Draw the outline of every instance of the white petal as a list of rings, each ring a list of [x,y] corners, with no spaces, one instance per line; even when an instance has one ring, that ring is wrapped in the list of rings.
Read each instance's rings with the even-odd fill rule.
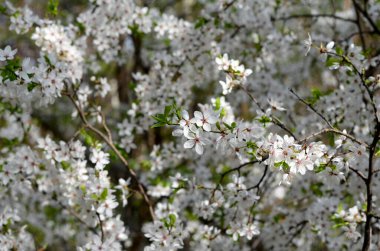
[[[204,150],[203,146],[200,144],[196,144],[195,147],[196,153],[200,155],[203,154],[203,150]]]
[[[182,110],[181,114],[182,116],[185,120],[189,120],[189,115],[187,111],[186,110]]]
[[[334,41],[332,41],[328,43],[326,47],[326,49],[331,50],[334,46],[335,42],[334,44]]]
[[[198,119],[203,119],[203,114],[201,112],[197,111],[194,112],[194,117]]]
[[[204,125],[203,123],[203,129],[208,132],[211,131],[211,125],[209,123],[205,123]]]
[[[253,71],[250,69],[246,69],[244,73],[245,76],[247,76],[251,75]]]
[[[193,140],[189,140],[184,143],[184,148],[193,148],[195,143],[195,141]]]

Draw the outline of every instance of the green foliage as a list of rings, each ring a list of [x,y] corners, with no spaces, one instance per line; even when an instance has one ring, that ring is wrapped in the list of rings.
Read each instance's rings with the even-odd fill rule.
[[[41,86],[41,84],[33,82],[32,82],[28,83],[28,84],[27,88],[30,93],[35,87],[40,86]]]
[[[180,110],[174,102],[172,105],[165,106],[164,113],[155,115],[151,117],[155,120],[155,124],[152,125],[151,128],[164,127],[162,126],[170,125],[173,123],[171,121],[174,116],[175,116],[179,119],[181,119],[181,112]]]
[[[3,5],[1,3],[0,8],[0,14],[6,15],[7,11],[7,8]]]
[[[44,212],[48,219],[52,221],[55,221],[56,220],[59,213],[60,213],[59,209],[56,208],[52,206],[48,205],[49,206],[44,207]]]
[[[311,105],[313,105],[319,101],[321,97],[326,96],[330,94],[331,94],[331,90],[323,91],[317,88],[311,88],[311,96],[307,97],[305,100]]]
[[[282,169],[285,173],[289,173],[290,171],[290,166],[284,161],[280,161],[282,162],[278,162],[274,163],[274,167],[278,168],[282,168]]]
[[[216,97],[215,104],[215,111],[217,111],[221,108],[221,104],[220,97],[218,97],[217,99]]]
[[[95,145],[95,141],[90,134],[89,135],[85,129],[81,129],[80,134],[84,139],[85,144],[89,146],[93,146]]]
[[[232,122],[230,125],[224,122],[223,123],[223,124],[226,128],[232,132],[233,132],[233,131],[236,127],[237,126],[236,122]]]
[[[105,201],[108,195],[108,189],[106,188],[105,187],[99,197],[100,201]]]
[[[27,223],[27,228],[26,228],[28,232],[32,235],[37,247],[39,246],[43,246],[44,245],[45,235],[44,231],[37,227],[29,223]],[[43,250],[45,250],[45,248],[40,249]]]
[[[271,122],[271,120],[268,116],[264,115],[260,117],[257,119],[257,120],[265,126],[266,126],[266,124]]]
[[[2,78],[4,79],[2,80],[8,80],[13,81],[17,79],[17,76],[16,71],[18,71],[21,67],[19,58],[14,58],[16,59],[8,60],[6,65],[2,68],[0,68]]]
[[[328,56],[328,57],[325,64],[327,66],[325,67],[330,67],[337,64],[341,65],[342,61],[342,58],[338,58],[330,56]]]
[[[70,167],[71,167],[69,162],[63,161],[60,163],[63,169],[66,170],[70,169]]]
[[[176,216],[173,214],[168,214],[170,215],[166,218],[163,218],[162,221],[167,229],[170,229],[175,226],[176,220]]]
[[[207,23],[208,21],[206,18],[202,17],[200,18],[199,18],[195,24],[195,29],[199,29]]]
[[[319,183],[313,183],[310,185],[310,189],[314,195],[316,195],[318,197],[322,197],[324,193],[323,192],[322,190],[323,184],[322,182],[317,182]]]
[[[47,7],[47,14],[53,17],[56,17],[58,14],[58,10],[59,0],[49,0]]]
[[[314,168],[314,172],[317,173],[319,173],[325,170],[326,170],[327,165],[325,164],[320,164],[318,167]]]

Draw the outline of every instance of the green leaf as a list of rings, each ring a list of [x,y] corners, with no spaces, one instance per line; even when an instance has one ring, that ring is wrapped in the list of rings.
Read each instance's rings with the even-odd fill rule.
[[[40,86],[40,84],[39,83],[31,82],[29,83],[28,84],[27,88],[30,93],[35,87]]]
[[[58,10],[59,0],[49,0],[47,8],[47,11],[48,15],[55,16],[59,15],[58,14]]]
[[[290,171],[290,166],[284,161],[280,161],[282,162],[278,162],[274,163],[274,167],[278,168],[282,168],[282,169],[285,173],[289,173]]]
[[[70,168],[70,164],[68,162],[64,161],[63,161],[59,163],[61,164],[61,165],[64,170],[66,170]]]
[[[173,214],[169,214],[169,220],[171,227],[172,225],[173,227],[176,222],[176,216]]]
[[[164,113],[166,119],[169,115],[172,109],[172,106],[168,105],[170,106],[165,106],[165,108]]]
[[[326,61],[326,66],[329,67],[330,67],[336,64],[336,63],[340,64],[342,63],[342,59],[341,58],[337,58],[329,56]]]
[[[323,192],[321,188],[323,187],[323,183],[321,182],[317,182],[319,183],[314,183],[310,185],[310,189],[313,193],[315,195],[319,197],[322,197],[323,196]]]
[[[343,49],[339,47],[336,47],[336,52],[337,54],[342,56],[344,53]]]
[[[225,117],[227,113],[226,112],[225,108],[223,107],[220,113],[220,118],[221,118]]]
[[[150,127],[153,128],[163,127],[167,125],[167,123],[165,122],[159,122],[154,124]]]
[[[82,185],[79,186],[79,187],[84,195],[85,193],[86,195],[86,186],[82,184]]]
[[[271,120],[268,116],[264,115],[262,116],[257,120],[264,125],[267,125],[265,124],[271,122]]]
[[[215,102],[215,110],[218,111],[219,110],[221,106],[220,97],[218,97]]]
[[[86,145],[91,146],[95,146],[96,144],[96,140],[94,139],[93,138],[90,134],[87,133],[85,129],[82,129],[80,132],[81,135],[84,139]]]
[[[16,73],[21,67],[19,58],[16,58],[12,60],[8,60],[7,63],[1,71],[1,76],[2,76],[4,80],[8,80],[13,81],[17,79],[18,77]]]
[[[0,13],[5,15],[7,11],[7,9],[4,5],[0,5]]]
[[[375,155],[376,157],[380,157],[380,147],[378,148],[377,149]]]
[[[109,189],[105,188],[104,189],[100,195],[99,199],[101,200],[99,201],[105,201],[108,195],[108,190]]]
[[[216,125],[217,129],[221,131],[221,127],[219,122],[216,122]]]
[[[48,219],[54,221],[57,217],[60,212],[58,209],[52,206],[48,205],[49,206],[44,207],[44,212]]]
[[[195,29],[198,29],[205,25],[208,21],[206,18],[202,17],[200,18],[199,18],[195,24]]]
[[[79,22],[76,20],[74,21],[74,25],[76,25],[78,27],[79,31],[81,34],[85,34],[86,28],[83,23]]]
[[[319,166],[314,169],[315,173],[319,173],[325,170],[326,168],[326,164],[320,164]]]

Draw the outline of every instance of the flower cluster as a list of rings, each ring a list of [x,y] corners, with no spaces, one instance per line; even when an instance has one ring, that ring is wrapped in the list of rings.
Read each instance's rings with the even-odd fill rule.
[[[223,89],[223,95],[225,95],[231,92],[234,87],[240,86],[245,84],[246,80],[247,77],[252,74],[252,70],[250,69],[246,69],[244,65],[240,64],[241,63],[237,60],[229,59],[227,54],[222,55],[224,56],[220,56],[215,59],[215,60],[218,66],[218,70],[223,71],[227,74],[226,76],[226,80],[224,81],[219,81]]]
[[[0,54],[0,201],[0,250],[102,250],[119,251],[128,249],[161,250],[352,250],[368,251],[378,249],[380,208],[376,201],[380,192],[380,74],[380,51],[376,39],[380,34],[377,21],[380,14],[379,1],[347,1],[343,4],[333,4],[329,1],[230,0],[226,1],[175,1],[175,6],[163,1],[105,0],[77,1],[29,1],[24,7],[17,1],[0,3],[0,24],[10,29],[2,31]]]

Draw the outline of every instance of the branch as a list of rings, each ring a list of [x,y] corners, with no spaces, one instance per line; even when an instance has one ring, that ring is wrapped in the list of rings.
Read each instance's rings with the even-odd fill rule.
[[[359,13],[358,6],[359,5],[355,4],[355,0],[353,0],[356,16],[356,24],[358,28],[359,32],[359,34],[362,46],[363,46],[363,50],[366,50],[366,46],[364,37],[362,27],[360,21],[360,17]]]
[[[362,251],[366,251],[370,250],[371,240],[372,231],[371,220],[373,216],[372,214],[373,200],[372,179],[374,174],[374,158],[376,150],[377,145],[380,139],[380,123],[378,120],[375,129],[376,130],[374,136],[373,140],[370,146],[368,164],[368,176],[366,180],[367,203],[367,206],[365,214],[366,214],[366,220],[364,234],[364,239],[363,244]]]
[[[294,95],[303,103],[307,106],[323,120],[325,121],[330,128],[334,128],[334,127],[320,112],[315,109],[312,105],[296,94],[292,88],[290,88],[289,91]]]
[[[257,188],[258,190],[265,177],[267,173],[268,167],[268,165],[266,165],[262,176],[256,185],[255,185],[251,187],[247,188],[247,191]]]
[[[351,167],[349,167],[349,169],[356,173],[365,183],[367,182],[367,178],[365,177],[363,173],[362,173],[358,170]]]
[[[69,97],[78,112],[79,116],[83,123],[85,127],[96,134],[112,149],[128,170],[129,172],[136,182],[140,193],[143,197],[149,208],[150,214],[153,220],[155,220],[155,216],[153,208],[149,198],[146,193],[141,183],[140,183],[134,170],[130,168],[128,162],[113,143],[112,136],[109,131],[108,127],[105,127],[108,134],[109,135],[106,135],[98,129],[91,125],[86,118],[84,113],[80,106],[77,103],[73,95],[68,93],[64,93],[65,96]],[[105,123],[103,120],[103,124]]]
[[[274,21],[280,20],[285,21],[292,20],[290,19],[307,18],[330,18],[343,21],[349,22],[356,23],[356,20],[342,17],[334,15],[335,14],[325,14],[321,13],[321,14],[298,14],[283,17],[275,18],[274,17]]]
[[[303,139],[298,141],[299,142],[305,142],[313,138],[322,134],[330,132],[344,136],[361,145],[363,145],[367,148],[369,148],[368,144],[359,140],[355,137],[346,133],[343,132],[337,129],[333,128],[326,128],[322,130],[312,134]]]
[[[326,53],[340,58],[351,65],[356,74],[358,75],[361,81],[361,84],[365,89],[370,99],[370,102],[374,111],[374,114],[375,120],[378,124],[380,122],[379,118],[377,116],[377,109],[376,105],[374,101],[374,96],[365,81],[364,76],[358,69],[351,61],[347,56],[336,54],[338,53],[330,52]],[[363,93],[363,97],[364,99],[364,95]]]
[[[276,125],[285,131],[289,134],[295,139],[297,140],[297,138],[291,131],[291,130],[286,127],[278,118],[274,116],[270,116],[272,120],[272,123]],[[240,87],[250,98],[258,107],[261,111],[262,112],[265,114],[265,110],[264,109],[256,99],[244,86],[240,85]]]
[[[213,190],[211,194],[210,201],[214,197],[215,193],[218,189],[218,186],[222,184],[224,178],[229,174],[235,171],[241,172],[240,171],[240,169],[246,166],[251,165],[256,163],[260,163],[264,161],[268,158],[268,156],[264,156],[262,160],[256,160],[244,163],[234,168],[228,170],[222,173],[218,183]]]
[[[101,240],[103,244],[104,241],[104,236],[103,223],[100,217],[100,214],[96,212],[97,218],[98,218],[101,232]]]
[[[70,208],[59,202],[58,203],[62,208],[66,210],[80,222],[85,226],[92,232],[97,235],[98,235],[98,233],[96,229],[97,228],[91,227],[93,226],[88,225],[88,223],[84,220],[75,212]]]
[[[369,15],[367,11],[361,8],[361,6],[354,0],[353,1],[353,3],[356,9],[361,13],[362,13],[362,14],[369,23],[373,30],[375,32],[380,35],[380,31],[376,24]]]
[[[224,177],[228,175],[230,173],[235,171],[239,171],[242,168],[249,165],[261,162],[263,161],[255,160],[253,161],[247,162],[240,165],[234,168],[228,170],[221,174],[220,181],[219,179],[219,183],[220,185],[223,181]]]

